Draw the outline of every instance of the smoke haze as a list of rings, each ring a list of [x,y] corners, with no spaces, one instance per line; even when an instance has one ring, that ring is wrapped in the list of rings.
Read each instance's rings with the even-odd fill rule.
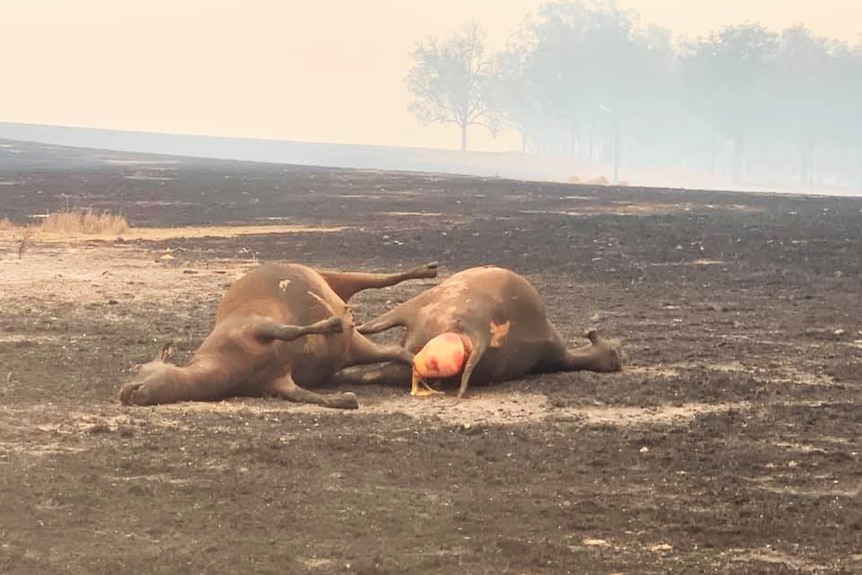
[[[367,0],[363,2],[274,0],[157,0],[118,2],[114,0],[3,0],[0,10],[4,30],[0,38],[0,53],[6,55],[0,121],[323,142],[448,148],[457,147],[457,127],[419,126],[406,108],[409,98],[404,79],[410,66],[409,52],[416,41],[427,36],[445,36],[471,18],[487,28],[490,48],[500,49],[525,16],[542,4],[535,0],[437,0],[433,2],[405,2],[401,0]],[[862,4],[849,0],[794,3],[772,0],[727,0],[707,3],[670,0],[626,0],[619,5],[636,10],[645,21],[658,23],[680,33],[700,35],[725,24],[754,20],[776,30],[802,21],[817,33],[855,42],[859,31],[852,23],[862,22]],[[482,130],[473,131],[471,150],[518,150],[518,136],[509,131],[494,139]]]

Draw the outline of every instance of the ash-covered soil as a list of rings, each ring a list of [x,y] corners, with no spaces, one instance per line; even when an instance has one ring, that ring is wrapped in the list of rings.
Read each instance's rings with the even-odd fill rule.
[[[862,573],[862,200],[549,184],[402,173],[397,174],[137,156],[4,142],[0,149],[0,214],[22,224],[32,215],[80,206],[126,214],[135,228],[121,237],[66,238],[36,234],[24,239],[20,230],[0,230],[0,572],[12,574],[425,573]],[[233,278],[263,261],[298,261],[320,267],[385,271],[439,259],[442,278],[464,267],[492,263],[526,274],[544,297],[552,320],[574,347],[590,326],[624,342],[630,365],[622,374],[557,373],[470,390],[469,398],[411,399],[406,388],[355,386],[362,407],[348,413],[260,398],[145,408],[119,407],[116,393],[134,365],[153,358],[163,341],[174,340],[182,363],[208,333],[219,298]],[[433,279],[358,295],[353,312],[363,321],[433,284]]]

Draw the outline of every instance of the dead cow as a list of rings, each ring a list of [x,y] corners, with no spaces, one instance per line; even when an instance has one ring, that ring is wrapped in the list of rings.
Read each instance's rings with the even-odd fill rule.
[[[587,334],[590,344],[568,351],[558,331],[546,317],[545,306],[536,290],[524,277],[510,270],[492,266],[485,266],[465,270],[357,328],[358,333],[369,335],[400,326],[407,328],[401,344],[415,355],[411,374],[408,366],[393,364],[373,369],[350,369],[338,376],[341,382],[400,383],[412,378],[411,395],[422,396],[439,393],[427,386],[426,380],[460,377],[459,397],[463,396],[470,382],[485,383],[518,379],[530,373],[585,370],[600,372],[621,371],[625,358],[618,343],[605,340],[592,331]]]
[[[351,393],[323,395],[308,391],[302,387],[323,382],[343,367],[381,362],[399,362],[409,367],[413,355],[397,345],[379,346],[356,332],[351,312],[345,302],[361,290],[391,286],[407,280],[436,277],[437,263],[433,262],[401,273],[384,274],[317,270],[298,264],[266,264],[248,273],[231,286],[218,307],[214,329],[197,350],[187,366],[181,367],[165,362],[166,349],[160,358],[141,366],[134,378],[123,386],[120,392],[120,402],[129,405],[162,404],[189,400],[210,401],[235,396],[275,395],[294,402],[313,403],[333,408],[354,409],[358,407],[357,397]]]

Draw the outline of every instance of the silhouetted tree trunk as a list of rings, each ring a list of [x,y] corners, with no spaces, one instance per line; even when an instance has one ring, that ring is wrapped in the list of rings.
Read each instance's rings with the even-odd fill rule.
[[[744,169],[744,137],[739,133],[733,140],[733,156],[732,179],[733,183],[736,184],[740,183]]]
[[[811,137],[806,137],[801,144],[800,171],[800,182],[803,187],[813,187],[815,182],[816,166],[816,147]]]
[[[714,175],[718,173],[716,157],[717,155],[716,147],[717,149],[715,129],[711,130],[710,143],[709,159],[710,173]]]
[[[464,122],[460,124],[461,136],[461,140],[460,149],[462,152],[467,150],[467,135],[468,123]]]
[[[809,142],[809,147],[808,160],[809,164],[808,169],[808,186],[812,188],[814,187],[817,180],[816,176],[817,174],[817,149],[813,142]]]
[[[612,183],[617,184],[619,181],[619,171],[621,155],[620,136],[620,132],[617,119],[615,115],[613,122],[612,162]]]

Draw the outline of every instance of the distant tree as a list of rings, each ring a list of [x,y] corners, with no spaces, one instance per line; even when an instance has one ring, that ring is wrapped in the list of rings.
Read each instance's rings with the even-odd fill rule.
[[[511,36],[505,49],[496,57],[495,92],[498,96],[497,101],[507,126],[515,129],[522,135],[522,152],[527,152],[531,143],[536,146],[541,140],[540,134],[546,115],[540,93],[541,87],[534,70],[534,57],[528,36],[522,28]]]
[[[838,56],[834,67],[835,73],[843,79],[846,89],[841,95],[842,110],[845,112],[842,124],[845,137],[852,154],[854,165],[852,169],[855,181],[855,187],[862,192],[862,108],[859,104],[862,100],[862,33],[859,42],[852,51]]]
[[[667,99],[666,76],[674,73],[674,56],[669,33],[658,28],[639,29],[636,14],[619,7],[615,0],[555,0],[541,5],[536,16],[526,20],[514,43],[504,53],[505,59],[501,60],[501,76],[510,78],[504,101],[508,117],[522,129],[530,125],[555,125],[560,136],[566,135],[568,154],[585,159],[600,158],[611,161],[615,181],[620,164],[622,144],[625,139],[631,140],[636,128],[647,129],[648,117],[659,101]]]
[[[634,15],[621,9],[614,0],[557,0],[541,5],[536,18],[526,23],[531,38],[528,76],[535,86],[536,97],[545,113],[556,118],[569,132],[569,154],[589,158],[593,154],[594,144],[604,137],[614,134],[633,94],[630,94],[633,57],[632,31],[635,26]]]
[[[856,46],[815,35],[801,25],[776,33],[755,22],[723,27],[688,43],[659,27],[641,25],[637,13],[621,8],[616,0],[546,0],[513,34],[504,50],[495,56],[486,52],[484,34],[477,24],[468,25],[442,43],[432,38],[417,44],[412,54],[415,63],[406,80],[414,99],[409,108],[423,122],[455,123],[461,130],[461,148],[466,149],[468,125],[482,125],[494,131],[505,126],[520,131],[524,151],[570,155],[583,160],[608,162],[615,178],[624,159],[627,166],[668,166],[729,171],[737,184],[744,175],[750,183],[785,185],[796,179],[804,185],[862,185],[862,36]]]
[[[460,150],[467,150],[467,128],[472,125],[485,127],[495,134],[500,126],[502,117],[495,97],[495,58],[487,52],[485,31],[478,23],[471,22],[441,43],[435,37],[418,42],[411,53],[414,63],[406,79],[407,87],[414,97],[408,108],[421,123],[452,123],[459,127],[461,134]]]
[[[701,114],[712,120],[712,124],[732,140],[734,148],[732,173],[734,182],[738,182],[743,174],[746,138],[754,127],[766,118],[771,105],[765,89],[778,46],[777,35],[756,22],[738,25],[725,27],[694,43],[689,49],[683,60],[687,83],[695,105]]]
[[[833,74],[833,66],[829,41],[825,38],[817,37],[801,24],[785,30],[779,36],[778,47],[771,75],[771,111],[773,120],[770,127],[773,134],[782,136],[797,144],[799,161],[799,180],[802,185],[812,186],[815,181],[817,147],[824,143],[836,126],[832,120],[835,112],[834,106],[836,102],[830,86]],[[826,105],[831,100],[832,106]]]

